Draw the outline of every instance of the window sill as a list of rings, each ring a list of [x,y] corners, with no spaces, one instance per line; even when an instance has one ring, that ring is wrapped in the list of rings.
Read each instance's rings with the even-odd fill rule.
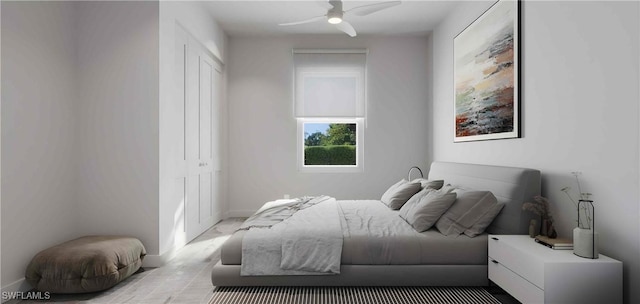
[[[363,166],[299,166],[298,171],[304,173],[359,173],[364,172]]]

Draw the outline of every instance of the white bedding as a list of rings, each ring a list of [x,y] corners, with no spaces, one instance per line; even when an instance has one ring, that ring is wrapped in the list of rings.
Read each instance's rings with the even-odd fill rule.
[[[422,249],[422,240],[426,236],[417,232],[398,215],[398,211],[391,210],[384,204],[377,200],[342,200],[338,202],[344,214],[344,230],[343,263],[352,264],[420,264]]]
[[[242,257],[241,276],[283,275],[316,275],[339,274],[343,237],[341,218],[343,217],[339,206],[334,198],[324,197],[319,197],[297,206],[295,212],[291,212],[292,201],[282,201],[270,202],[257,212],[267,214],[273,218],[284,218],[281,222],[269,225],[264,225],[265,219],[258,219],[254,222],[259,224],[249,228],[242,241]],[[281,215],[289,213],[286,217]]]
[[[242,258],[236,263],[241,265],[241,276],[339,274],[341,264],[354,265],[477,265],[486,263],[486,234],[473,238],[462,235],[455,238],[445,236],[435,229],[419,233],[398,216],[398,211],[391,210],[379,200],[336,200],[332,198],[326,202],[297,212],[279,224],[273,225],[270,229],[260,228],[253,228],[247,232],[241,240]],[[281,204],[292,203],[284,200],[277,202],[268,202],[261,210]],[[264,223],[263,219],[256,223]],[[264,212],[270,214],[275,212]]]
[[[417,232],[401,218],[398,215],[398,211],[390,209],[378,200],[340,200],[338,203],[344,214],[345,223],[346,223],[344,236],[348,237],[365,236],[373,238],[379,237],[398,236],[413,236],[418,237],[419,233]]]

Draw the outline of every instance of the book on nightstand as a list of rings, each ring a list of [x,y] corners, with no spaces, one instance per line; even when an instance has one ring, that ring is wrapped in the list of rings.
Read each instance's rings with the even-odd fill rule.
[[[573,244],[571,240],[562,238],[556,238],[552,239],[548,237],[539,235],[534,238],[535,242],[555,250],[569,250],[573,249]]]

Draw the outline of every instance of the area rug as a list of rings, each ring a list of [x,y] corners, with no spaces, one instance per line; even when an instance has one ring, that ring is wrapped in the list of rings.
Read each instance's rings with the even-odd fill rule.
[[[257,304],[334,304],[340,303],[359,304],[467,304],[501,304],[498,300],[481,287],[215,287],[210,304],[234,304],[238,303]]]

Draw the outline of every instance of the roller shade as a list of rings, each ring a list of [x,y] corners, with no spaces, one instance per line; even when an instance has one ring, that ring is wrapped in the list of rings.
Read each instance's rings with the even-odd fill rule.
[[[366,82],[366,49],[356,50],[293,50],[294,64],[294,100],[295,116],[299,118],[364,118],[366,114],[365,86]]]

